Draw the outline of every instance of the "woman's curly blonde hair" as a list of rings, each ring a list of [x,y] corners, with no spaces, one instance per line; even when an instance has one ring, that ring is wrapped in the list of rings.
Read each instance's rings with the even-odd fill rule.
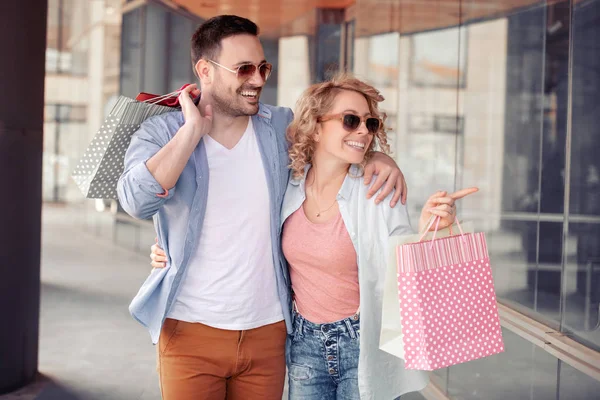
[[[327,81],[312,85],[304,91],[296,104],[295,116],[287,131],[287,138],[290,144],[289,154],[291,161],[290,167],[295,178],[303,178],[305,166],[311,163],[316,144],[315,135],[317,130],[318,118],[325,116],[330,110],[338,93],[343,90],[353,91],[362,94],[367,101],[371,115],[380,119],[381,123],[380,129],[374,136],[363,161],[363,166],[372,155],[377,145],[385,154],[389,153],[389,147],[387,140],[386,129],[384,125],[386,114],[378,109],[378,104],[384,100],[378,90],[362,81],[348,74],[340,74]]]

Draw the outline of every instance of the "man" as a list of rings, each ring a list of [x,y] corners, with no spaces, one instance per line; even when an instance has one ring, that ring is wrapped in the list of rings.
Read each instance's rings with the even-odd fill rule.
[[[194,85],[187,87],[179,98],[183,110],[148,119],[134,135],[125,158],[125,171],[119,180],[118,193],[123,208],[135,218],[153,217],[160,246],[170,255],[167,267],[153,271],[130,306],[131,314],[149,329],[153,343],[158,343],[160,383],[163,399],[281,399],[284,384],[286,331],[291,331],[290,315],[291,304],[287,266],[280,247],[280,208],[289,175],[285,130],[292,118],[290,109],[259,104],[260,93],[271,72],[258,37],[258,28],[252,21],[235,16],[219,16],[202,23],[192,38],[192,61],[203,90],[198,107],[190,99],[201,94]],[[389,157],[380,154],[367,169],[368,174],[378,173],[377,189],[392,174],[379,198],[383,198],[395,186],[403,185],[401,174]]]

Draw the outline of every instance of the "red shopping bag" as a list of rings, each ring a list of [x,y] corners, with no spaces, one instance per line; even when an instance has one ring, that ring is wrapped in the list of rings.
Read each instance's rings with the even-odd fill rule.
[[[434,235],[433,240],[401,245],[396,248],[398,272],[398,289],[406,368],[431,371],[503,352],[504,348],[489,257],[484,233],[463,234],[461,229],[461,234],[436,240]],[[431,221],[430,227],[436,220],[436,231],[439,217]]]

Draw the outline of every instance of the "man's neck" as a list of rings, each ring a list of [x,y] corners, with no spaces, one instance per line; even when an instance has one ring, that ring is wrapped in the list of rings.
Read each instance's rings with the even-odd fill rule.
[[[212,127],[209,135],[216,141],[228,149],[232,149],[240,140],[247,128],[250,116],[242,116],[234,117],[224,114],[213,108],[213,114]],[[208,99],[202,99],[199,104],[199,109],[203,111],[207,104],[210,104]]]

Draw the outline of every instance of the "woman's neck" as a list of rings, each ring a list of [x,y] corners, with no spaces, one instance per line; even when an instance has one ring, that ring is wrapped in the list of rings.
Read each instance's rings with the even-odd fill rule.
[[[337,192],[343,183],[351,164],[343,163],[336,159],[327,159],[316,154],[315,155],[312,162],[312,166],[307,175],[307,186],[311,186],[311,188],[314,192],[319,193],[329,192],[333,189]]]

